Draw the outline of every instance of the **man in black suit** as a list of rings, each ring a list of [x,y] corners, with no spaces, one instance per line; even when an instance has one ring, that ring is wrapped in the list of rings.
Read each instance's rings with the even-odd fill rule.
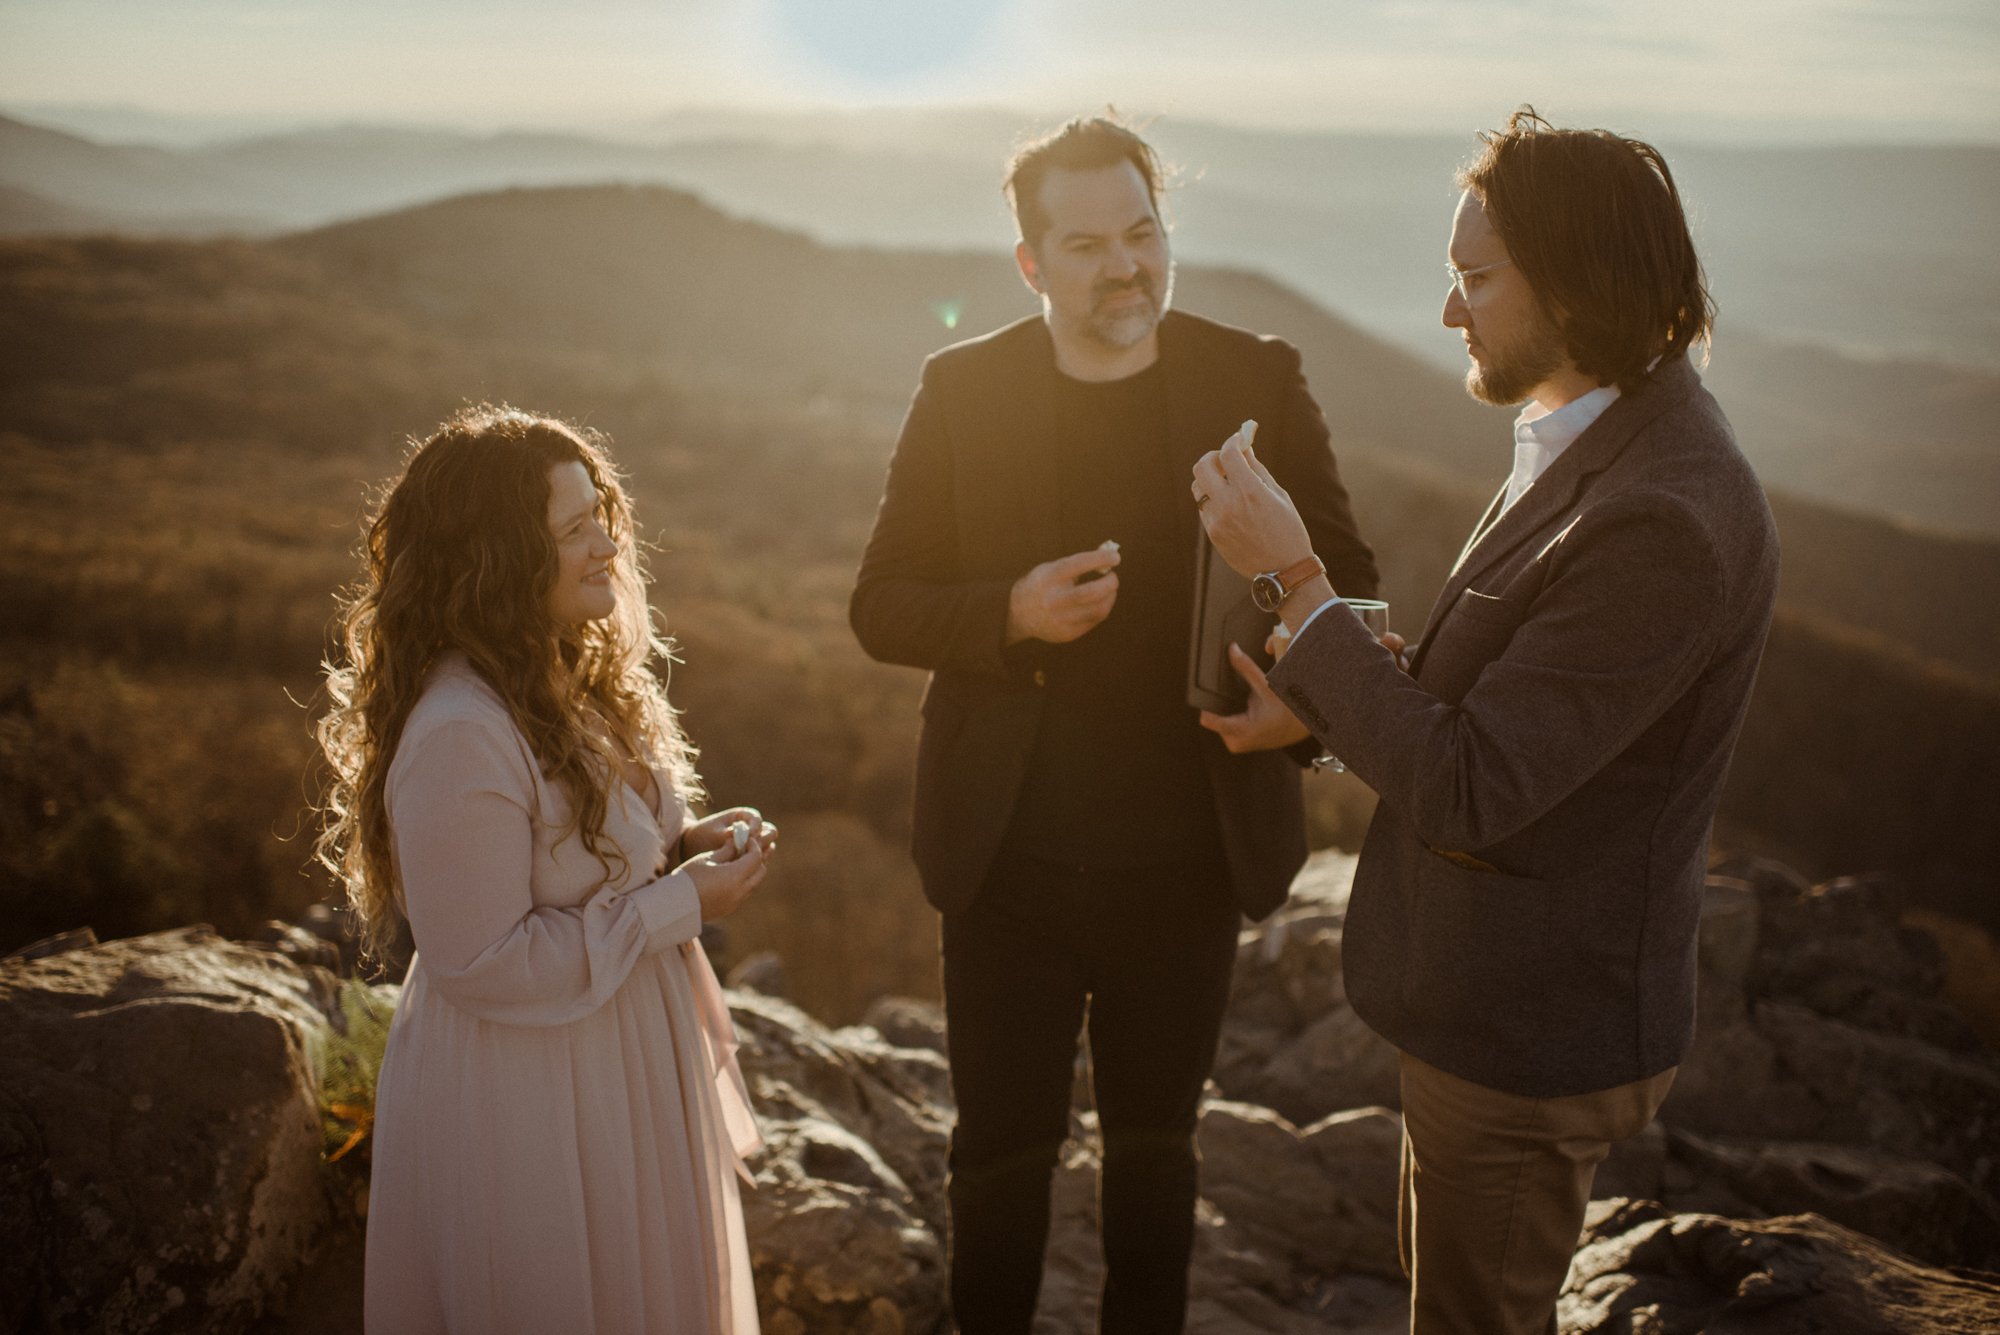
[[[951,1143],[952,1301],[962,1332],[1027,1332],[1039,1289],[1051,1172],[1065,1137],[1079,1030],[1087,1023],[1093,1088],[1103,1136],[1102,1225],[1107,1268],[1102,1330],[1161,1332],[1182,1329],[1196,1187],[1195,1121],[1225,1006],[1241,913],[1261,918],[1280,904],[1306,853],[1298,765],[1318,748],[1267,692],[1240,715],[1197,714],[1185,691],[1198,520],[1183,481],[1194,460],[1251,417],[1335,578],[1357,593],[1377,583],[1294,348],[1167,308],[1172,282],[1157,156],[1143,140],[1113,120],[1076,120],[1015,155],[1005,184],[1021,232],[1015,258],[1044,313],[931,356],[903,427],[849,610],[857,637],[874,658],[931,669],[917,768],[914,851],[927,898],[941,911],[944,991],[958,1120]]]
[[[1452,282],[1442,316],[1467,342],[1469,391],[1488,403],[1528,403],[1514,423],[1514,468],[1447,580],[1407,672],[1340,607],[1338,581],[1307,580],[1281,608],[1296,637],[1268,684],[1381,798],[1356,871],[1343,940],[1344,979],[1353,1010],[1402,1052],[1404,1240],[1416,1335],[1549,1333],[1598,1165],[1614,1142],[1642,1131],[1666,1095],[1694,1033],[1696,937],[1711,825],[1771,619],[1779,566],[1775,531],[1762,488],[1688,357],[1708,335],[1712,310],[1672,175],[1652,146],[1604,131],[1557,130],[1524,109],[1466,170],[1448,251]],[[1284,568],[1314,547],[1279,478],[1235,437],[1196,467],[1191,486],[1218,551],[1245,573]]]

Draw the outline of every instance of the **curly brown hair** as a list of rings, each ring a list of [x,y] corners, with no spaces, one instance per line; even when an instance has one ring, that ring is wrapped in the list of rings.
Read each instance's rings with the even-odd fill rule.
[[[650,663],[671,661],[671,648],[651,623],[628,495],[600,434],[551,418],[484,404],[461,410],[415,447],[363,524],[364,579],[344,593],[338,618],[339,660],[323,663],[331,706],[316,731],[333,774],[316,856],[345,885],[365,954],[380,958],[404,907],[393,864],[384,784],[402,732],[440,655],[457,650],[505,703],[546,775],[571,795],[572,825],[611,879],[624,857],[603,835],[610,783],[616,782],[617,749],[661,765],[684,800],[701,796],[694,758]],[[610,569],[618,604],[612,616],[578,625],[557,624],[547,609],[559,562],[547,518],[553,468],[581,463],[600,495],[598,518],[619,549]]]

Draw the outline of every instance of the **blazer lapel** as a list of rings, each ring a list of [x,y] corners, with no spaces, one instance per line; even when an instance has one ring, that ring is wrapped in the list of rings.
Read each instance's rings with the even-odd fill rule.
[[[1236,396],[1217,392],[1212,376],[1205,372],[1198,349],[1189,343],[1198,331],[1177,312],[1169,311],[1159,326],[1160,366],[1164,383],[1167,447],[1165,463],[1185,503],[1176,510],[1191,569],[1200,545],[1195,540],[1201,526],[1192,498],[1192,470],[1202,456],[1220,447],[1241,425],[1242,419],[1231,415],[1242,407]]]
[[[1487,535],[1501,513],[1510,481],[1503,481],[1454,562],[1451,572],[1454,576],[1464,564],[1478,545]]]
[[[1559,457],[1513,506],[1473,535],[1434,604],[1411,666],[1415,671],[1444,616],[1467,587],[1554,520],[1569,511],[1591,480],[1617,458],[1636,433],[1698,384],[1698,378],[1684,357],[1660,369],[1638,391],[1620,397]],[[1494,504],[1504,501],[1505,484]]]
[[[1029,565],[1062,556],[1059,501],[1057,481],[1061,447],[1056,412],[1057,373],[1052,342],[1043,319],[1033,318],[1032,329],[1024,330],[1017,352],[989,406],[990,413],[981,427],[1000,474],[1009,478]]]

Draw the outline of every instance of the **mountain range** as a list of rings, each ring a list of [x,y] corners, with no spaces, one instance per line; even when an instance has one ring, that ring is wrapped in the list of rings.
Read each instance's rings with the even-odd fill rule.
[[[259,625],[309,625],[338,564],[331,535],[256,516],[260,489],[302,516],[342,512],[312,477],[380,475],[384,448],[468,398],[500,399],[580,416],[611,429],[677,537],[676,628],[696,665],[728,662],[748,686],[694,689],[721,792],[780,735],[789,758],[756,784],[822,804],[846,782],[862,819],[891,822],[900,805],[900,676],[857,659],[839,611],[896,424],[926,353],[1035,310],[1004,254],[841,247],[725,214],[689,194],[654,186],[516,189],[462,197],[262,240],[34,237],[0,242],[0,443],[44,481],[37,507],[78,517],[27,546],[0,576],[15,635],[91,633],[93,643],[152,662],[166,646],[192,661],[297,654],[293,638],[263,646]],[[1820,868],[1885,867],[1920,878],[1924,903],[1989,918],[1986,870],[2000,851],[1992,754],[2000,744],[2000,542],[1897,523],[1773,490],[1786,557],[1778,622],[1722,814],[1730,841]],[[1186,264],[1175,300],[1213,317],[1286,337],[1299,347],[1402,627],[1419,624],[1463,536],[1508,466],[1506,413],[1472,404],[1451,374],[1329,312],[1262,273]],[[160,485],[178,495],[195,466],[229,495],[187,494],[217,515],[189,540],[91,531],[97,510]],[[183,592],[150,600],[131,591],[140,575]],[[305,591],[261,583],[281,561]]]
[[[1672,152],[1722,311],[1709,378],[1766,480],[1800,496],[1926,528],[2000,536],[2000,274],[2000,257],[1979,242],[2000,190],[2000,150],[1973,147],[1720,149],[1695,145]],[[811,117],[714,113],[638,127],[624,137],[526,131],[491,134],[355,127],[298,131],[174,147],[108,143],[0,117],[0,234],[272,235],[496,187],[616,182],[669,184],[695,191],[718,208],[842,246],[1003,254],[1012,242],[997,169],[1023,120],[997,110],[929,116],[890,112]],[[1440,368],[1460,360],[1456,339],[1436,325],[1452,169],[1475,144],[1431,137],[1281,133],[1166,121],[1152,132],[1181,173],[1169,200],[1182,260],[1260,272]]]

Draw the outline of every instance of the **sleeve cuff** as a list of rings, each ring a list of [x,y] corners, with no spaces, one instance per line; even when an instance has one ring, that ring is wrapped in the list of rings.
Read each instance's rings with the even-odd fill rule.
[[[1304,634],[1320,616],[1330,608],[1344,603],[1344,599],[1337,594],[1321,604],[1301,623],[1298,629],[1294,634],[1294,639]]]
[[[668,876],[637,888],[628,895],[635,903],[646,931],[648,952],[656,952],[698,937],[702,926],[700,901],[692,878],[686,872],[674,872]]]

